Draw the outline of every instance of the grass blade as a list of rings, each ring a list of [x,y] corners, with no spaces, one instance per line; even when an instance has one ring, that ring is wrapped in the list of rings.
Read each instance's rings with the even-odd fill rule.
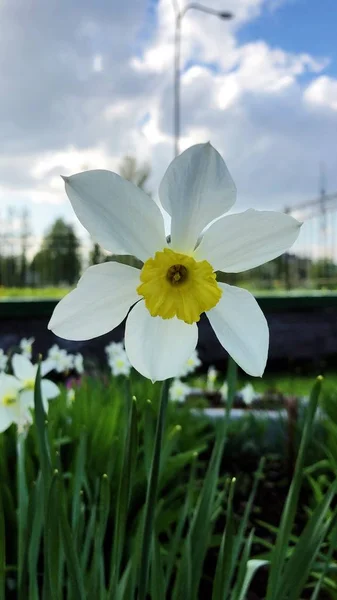
[[[133,475],[136,468],[138,448],[138,424],[137,405],[136,398],[132,398],[128,427],[123,454],[123,460],[118,491],[115,520],[115,526],[112,555],[111,564],[111,572],[108,599],[113,600],[116,598],[117,589],[120,573],[120,567],[123,551],[126,530],[127,514],[130,501],[133,482]]]
[[[152,459],[148,481],[147,492],[144,510],[144,522],[141,540],[141,551],[140,562],[139,579],[138,600],[145,600],[147,591],[151,543],[153,532],[153,527],[156,503],[158,483],[160,467],[160,462],[163,432],[164,428],[170,381],[167,380],[163,382],[154,445]]]
[[[303,469],[308,445],[311,439],[315,415],[322,384],[322,377],[318,377],[311,393],[305,420],[303,433],[296,462],[294,476],[290,486],[283,512],[275,545],[271,558],[271,565],[267,591],[266,600],[274,600],[276,594],[280,587],[286,558],[288,550],[288,546],[297,508],[298,502],[303,476]]]
[[[5,599],[6,575],[6,561],[5,530],[5,524],[3,506],[2,498],[0,493],[0,598]]]
[[[78,600],[85,600],[86,598],[84,583],[77,554],[72,536],[72,533],[69,525],[63,488],[59,479],[57,482],[57,487],[59,506],[59,512],[58,510],[61,538],[66,559],[67,570],[69,574],[73,591],[73,596]]]

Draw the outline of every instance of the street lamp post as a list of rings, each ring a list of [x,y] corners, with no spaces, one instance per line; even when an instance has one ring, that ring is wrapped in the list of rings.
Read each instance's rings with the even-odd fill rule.
[[[181,120],[180,111],[180,87],[181,65],[181,28],[182,20],[188,11],[192,9],[216,16],[221,19],[228,20],[233,18],[233,14],[231,12],[219,11],[205,6],[201,4],[192,2],[188,4],[180,11],[176,1],[174,0],[174,6],[176,15],[175,22],[175,43],[174,66],[174,154],[176,157],[179,153],[180,125]]]

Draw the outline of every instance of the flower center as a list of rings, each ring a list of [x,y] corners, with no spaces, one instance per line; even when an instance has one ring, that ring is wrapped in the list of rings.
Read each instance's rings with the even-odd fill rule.
[[[201,313],[209,310],[215,306],[221,298],[222,292],[216,280],[216,276],[211,265],[206,261],[197,261],[191,256],[178,253],[166,247],[163,251],[156,253],[154,258],[150,258],[145,262],[140,274],[141,283],[137,289],[138,294],[144,297],[146,307],[152,316],[159,316],[165,319],[169,319],[175,316],[189,324],[199,321]]]
[[[183,283],[187,278],[188,273],[187,269],[184,265],[176,264],[174,265],[168,269],[167,274],[166,276],[169,282],[173,285],[175,285]]]
[[[23,387],[28,390],[34,390],[35,384],[34,380],[32,379],[28,379],[30,380],[25,380],[23,384]]]
[[[2,401],[3,405],[8,406],[15,404],[16,400],[16,395],[14,394],[6,394],[2,399]]]

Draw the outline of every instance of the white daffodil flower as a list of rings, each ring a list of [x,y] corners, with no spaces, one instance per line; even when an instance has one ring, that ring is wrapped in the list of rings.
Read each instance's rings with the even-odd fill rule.
[[[84,373],[84,362],[83,355],[79,353],[77,353],[77,354],[73,356],[73,366],[76,372],[80,375]]]
[[[185,402],[186,398],[188,395],[190,391],[190,387],[179,379],[174,379],[170,387],[169,392],[169,397],[171,401],[176,402],[181,402],[181,403]]]
[[[134,255],[144,263],[141,270],[114,261],[90,267],[81,278],[76,289],[62,299],[55,309],[48,327],[60,337],[73,340],[86,340],[102,335],[118,326],[126,316],[125,347],[130,362],[140,373],[154,381],[177,376],[196,346],[198,337],[197,323],[204,311],[220,342],[241,368],[251,375],[262,376],[268,354],[269,334],[267,322],[254,297],[247,290],[216,281],[216,270],[230,273],[245,271],[276,258],[291,246],[299,235],[300,223],[289,215],[270,211],[248,210],[240,214],[224,215],[233,205],[236,197],[235,186],[221,155],[208,143],[193,146],[176,158],[167,169],[159,189],[160,204],[171,217],[170,242],[166,238],[163,218],[159,206],[143,191],[114,173],[103,170],[88,171],[64,178],[66,191],[79,220],[97,242],[106,250]]]
[[[55,343],[49,350],[47,356],[46,363],[50,366],[49,371],[54,370],[58,373],[62,373],[70,371],[74,366],[74,356],[67,353],[66,349],[62,349]]]
[[[185,377],[195,372],[200,365],[202,364],[200,358],[199,358],[197,350],[194,350],[192,354],[187,360],[180,371],[179,372],[179,378]]]
[[[33,337],[29,338],[22,338],[19,344],[19,346],[23,356],[27,357],[30,360],[32,357],[32,345],[36,339]]]
[[[21,383],[14,376],[1,373],[0,376],[0,432],[5,431],[12,423],[21,424],[23,419],[23,414],[27,414],[28,410],[28,406],[21,400],[20,395]]]
[[[226,381],[225,381],[221,387],[220,386],[219,392],[221,396],[221,399],[225,402],[227,401],[228,397],[228,385]]]
[[[74,388],[71,388],[67,390],[66,395],[67,406],[71,406],[72,404],[75,400],[76,394]]]
[[[110,344],[105,347],[105,351],[109,359],[119,355],[125,351],[124,346],[122,342],[111,342]]]
[[[248,383],[241,389],[239,393],[241,398],[246,405],[251,405],[253,401],[257,396],[257,395],[252,384]]]
[[[108,361],[109,365],[114,376],[121,375],[129,376],[131,369],[131,365],[126,354],[125,350],[119,352],[120,353],[110,357]]]
[[[217,371],[214,366],[210,366],[208,369],[207,373],[206,388],[207,390],[212,392],[215,388],[215,384],[217,377]]]
[[[1,348],[0,350],[0,372],[4,371],[5,370],[7,366],[8,358],[7,356]]]
[[[15,353],[12,359],[13,370],[15,377],[19,380],[20,386],[20,397],[22,402],[27,406],[34,407],[34,388],[38,365],[33,365],[27,357]],[[41,363],[41,395],[45,410],[48,410],[48,401],[59,395],[59,389],[55,383],[43,377],[51,370],[51,365],[48,360]]]

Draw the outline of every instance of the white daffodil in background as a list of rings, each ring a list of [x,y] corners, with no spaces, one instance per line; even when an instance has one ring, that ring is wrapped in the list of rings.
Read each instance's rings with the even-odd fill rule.
[[[228,385],[226,381],[225,381],[221,387],[220,386],[219,392],[221,396],[222,401],[226,402],[228,398]]]
[[[122,342],[111,342],[110,344],[105,347],[105,351],[109,359],[114,357],[117,356],[125,351],[124,346]]]
[[[195,372],[200,365],[202,364],[200,358],[199,358],[197,350],[194,350],[190,357],[189,357],[180,370],[178,374],[180,378],[185,377]]]
[[[129,376],[131,369],[131,365],[128,359],[127,353],[123,349],[119,353],[112,356],[108,358],[108,363],[111,369],[111,371],[114,376],[121,375]]]
[[[33,365],[28,358],[22,355],[14,354],[12,361],[13,372],[15,376],[19,381],[20,385],[20,397],[22,402],[27,406],[34,407],[34,389],[35,381],[38,365]],[[48,360],[41,363],[41,394],[45,410],[48,410],[48,401],[58,396],[59,394],[59,389],[55,383],[43,377],[52,369]]]
[[[55,343],[49,350],[47,354],[46,364],[48,364],[50,368],[46,373],[54,369],[57,373],[66,373],[70,371],[74,366],[74,356],[67,353],[66,349],[62,349]]]
[[[66,393],[66,396],[67,406],[71,406],[72,404],[75,400],[76,395],[75,390],[74,388],[69,388]]]
[[[75,354],[77,355],[73,355],[73,366],[76,372],[80,375],[84,373],[84,362],[83,355],[79,353]]]
[[[252,384],[248,383],[241,389],[239,393],[241,398],[246,405],[251,405],[254,400],[257,396],[257,395]]]
[[[154,381],[177,376],[196,346],[198,337],[197,323],[204,311],[220,342],[241,368],[251,375],[262,376],[268,353],[269,335],[267,322],[254,297],[246,290],[216,281],[216,271],[241,272],[258,266],[279,256],[293,244],[298,236],[300,223],[289,215],[275,212],[250,210],[239,214],[223,216],[234,204],[236,197],[235,185],[221,156],[209,143],[194,145],[176,158],[167,169],[159,189],[160,202],[171,218],[170,243],[166,239],[162,214],[157,204],[143,191],[114,173],[103,170],[88,171],[64,178],[66,191],[79,220],[97,242],[106,250],[134,255],[144,263],[141,270],[114,261],[90,267],[81,278],[76,289],[62,299],[55,309],[48,327],[60,337],[75,340],[91,339],[106,333],[119,325],[126,316],[125,347],[130,362],[140,373]]]
[[[215,384],[217,377],[217,371],[214,366],[210,366],[207,371],[206,388],[207,390],[213,392],[215,388]]]
[[[0,372],[4,371],[5,370],[7,366],[8,358],[7,356],[1,348],[0,350]]]
[[[190,391],[190,387],[179,379],[174,379],[171,385],[170,384],[169,394],[170,401],[184,403]]]
[[[27,357],[30,360],[32,357],[32,344],[33,344],[35,340],[36,339],[32,337],[30,338],[22,338],[19,344],[20,349],[23,356]]]
[[[1,373],[0,376],[0,432],[5,431],[13,423],[21,425],[23,420],[23,416],[28,414],[28,406],[21,400],[20,395],[21,383],[14,376]]]

